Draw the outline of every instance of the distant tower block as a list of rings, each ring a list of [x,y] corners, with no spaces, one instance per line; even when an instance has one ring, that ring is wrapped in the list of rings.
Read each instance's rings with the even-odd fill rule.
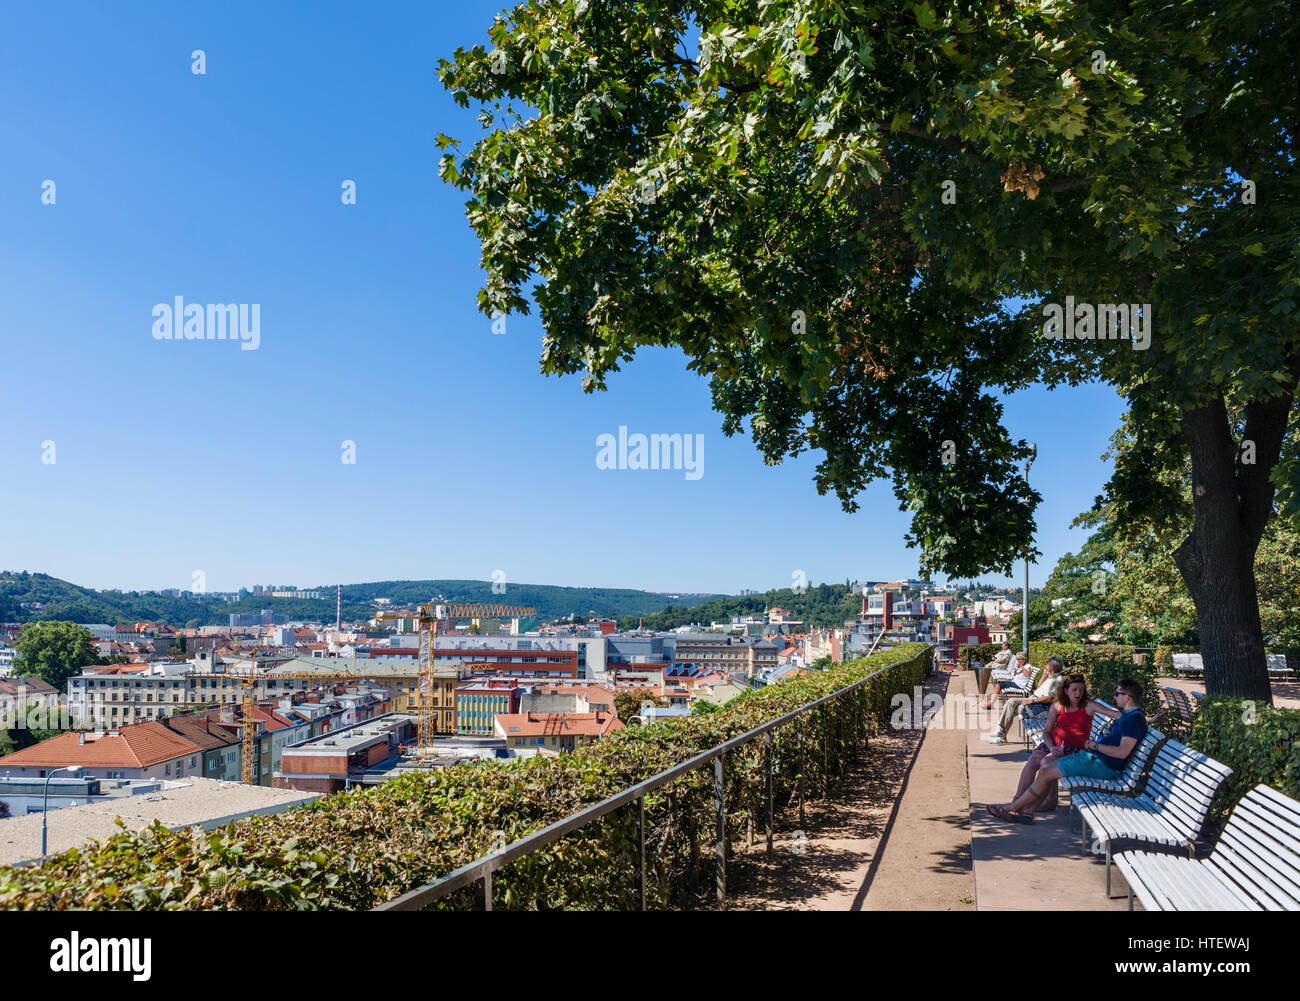
[[[341,630],[341,584],[337,585],[336,608],[336,630]]]

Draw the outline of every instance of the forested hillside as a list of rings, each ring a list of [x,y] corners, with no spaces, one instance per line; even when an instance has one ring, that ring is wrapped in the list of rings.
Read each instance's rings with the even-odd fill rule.
[[[248,596],[234,603],[206,596],[187,598],[137,592],[97,591],[40,573],[4,572],[0,574],[0,622],[55,620],[118,625],[150,620],[179,627],[227,624],[230,613],[270,610],[295,620],[332,622],[335,616],[334,584],[321,585],[319,589],[330,597],[314,600]],[[654,614],[665,609],[668,598],[641,590],[506,583],[504,593],[493,593],[491,581],[449,580],[389,581],[343,585],[343,621],[362,621],[374,613],[374,598],[386,597],[398,605],[431,600],[498,602],[536,607],[543,621],[569,615],[634,616]],[[681,605],[708,600],[712,595],[680,601]]]

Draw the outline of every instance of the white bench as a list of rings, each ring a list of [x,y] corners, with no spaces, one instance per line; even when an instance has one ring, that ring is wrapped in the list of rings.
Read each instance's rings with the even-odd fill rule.
[[[1120,796],[1134,796],[1138,795],[1141,776],[1155,750],[1167,738],[1161,731],[1149,727],[1145,736],[1130,756],[1123,769],[1119,771],[1114,779],[1100,779],[1088,777],[1063,777],[1059,780],[1061,789],[1071,792],[1071,813],[1068,827],[1073,831],[1073,818],[1076,808],[1074,795],[1083,792],[1102,792]],[[1087,850],[1086,831],[1083,831],[1083,848]],[[1097,739],[1095,724],[1093,739]]]
[[[1191,676],[1196,675],[1203,676],[1204,671],[1201,653],[1190,654],[1186,653],[1176,653],[1172,655],[1173,669],[1177,674]]]
[[[1131,840],[1174,849],[1193,855],[1196,843],[1201,837],[1210,806],[1219,786],[1233,772],[1230,768],[1171,738],[1164,742],[1156,752],[1145,786],[1137,796],[1124,796],[1109,792],[1071,791],[1072,805],[1079,811],[1085,844],[1089,828],[1106,850],[1106,894],[1110,897],[1112,845],[1117,840]]]
[[[1203,676],[1204,672],[1202,657],[1200,653],[1192,654],[1172,654],[1173,668],[1178,675],[1193,676]],[[1268,675],[1272,678],[1289,678],[1293,673],[1287,664],[1286,654],[1266,654]]]
[[[1139,851],[1121,852],[1114,859],[1129,886],[1129,910],[1135,893],[1146,910],[1275,910],[1300,911],[1300,803],[1261,783],[1236,805],[1212,853],[1203,860]]]

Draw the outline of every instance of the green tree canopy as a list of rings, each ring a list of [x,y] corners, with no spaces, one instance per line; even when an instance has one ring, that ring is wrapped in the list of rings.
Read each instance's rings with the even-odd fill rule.
[[[1186,507],[1157,474],[1190,461],[1196,483],[1189,531],[1175,557],[1199,611],[1209,691],[1270,699],[1251,561],[1276,500],[1289,517],[1300,513],[1300,443],[1286,431],[1300,373],[1296,302],[1300,279],[1299,190],[1290,149],[1297,125],[1296,12],[1281,0],[1168,3],[1085,0],[1052,4],[811,2],[792,0],[531,0],[496,18],[487,45],[458,49],[438,72],[461,106],[477,105],[485,134],[467,151],[443,135],[441,175],[468,194],[467,215],[483,246],[482,311],[527,311],[535,300],[544,326],[543,373],[580,373],[593,391],[643,346],[678,346],[711,383],[726,434],[748,430],[767,462],[818,449],[817,491],[834,491],[848,511],[871,480],[891,477],[924,569],[968,577],[1033,555],[1033,514],[1039,499],[1016,468],[1028,446],[1007,436],[997,395],[1038,381],[1050,386],[1102,379],[1126,396],[1140,441],[1110,484],[1120,518],[1146,520]],[[1059,320],[1098,320],[1093,304],[1135,304],[1127,340],[1065,339]]]
[[[16,658],[15,673],[39,677],[60,691],[65,691],[67,678],[78,674],[81,667],[100,663],[91,632],[74,623],[61,621],[46,621],[24,625],[15,643]]]

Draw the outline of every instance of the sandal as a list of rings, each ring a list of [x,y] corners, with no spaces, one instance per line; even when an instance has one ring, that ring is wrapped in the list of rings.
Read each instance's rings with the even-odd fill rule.
[[[988,804],[987,811],[994,817],[1001,820],[1027,824],[1032,824],[1033,820],[1031,815],[1010,811],[997,804]]]

